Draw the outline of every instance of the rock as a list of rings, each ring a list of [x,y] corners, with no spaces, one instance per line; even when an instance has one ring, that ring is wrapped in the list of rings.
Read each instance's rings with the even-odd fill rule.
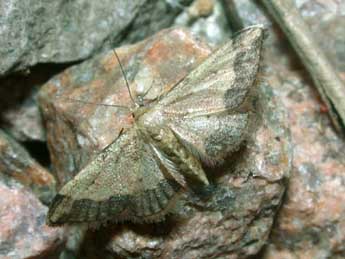
[[[345,63],[345,52],[343,47],[345,43],[344,35],[345,31],[345,2],[333,0],[328,1],[306,0],[294,0],[295,3],[304,19],[309,26],[314,38],[323,49],[330,60],[338,67],[344,67]],[[228,12],[231,12],[229,21],[238,26],[249,26],[255,24],[263,24],[271,29],[266,40],[266,46],[274,52],[271,58],[276,57],[273,61],[281,65],[283,58],[288,66],[292,62],[296,62],[291,58],[297,58],[294,52],[291,48],[283,33],[278,29],[276,25],[272,26],[272,20],[263,8],[259,1],[235,0],[225,0]]]
[[[317,41],[327,56],[335,66],[341,73],[344,69],[345,63],[345,51],[343,47],[345,43],[344,34],[345,36],[345,2],[333,0],[329,1],[321,1],[309,0],[307,1],[300,1],[299,6],[300,12],[303,16],[308,24],[313,34],[314,39]]]
[[[289,121],[294,149],[293,169],[285,201],[279,214],[271,239],[272,244],[268,246],[265,258],[305,258],[343,258],[345,254],[345,178],[344,174],[345,168],[344,152],[345,142],[334,131],[324,108],[310,82],[303,78],[299,72],[280,69],[275,67],[270,78],[270,83],[283,86],[276,89],[289,112]]]
[[[42,202],[48,204],[55,195],[55,186],[56,182],[53,176],[45,169],[36,162],[21,145],[4,132],[0,130],[0,173],[8,176],[18,181],[22,184],[30,189]]]
[[[11,124],[6,128],[17,140],[24,141],[36,141],[45,142],[45,134],[40,114],[39,108],[35,100],[30,98],[26,100],[24,104],[11,110],[6,112],[4,116],[6,121]]]
[[[15,0],[10,0],[0,5],[0,55],[2,59],[0,66],[0,77],[15,71],[24,70],[40,63],[66,63],[79,61],[87,58],[103,49],[108,49],[122,41],[136,41],[160,29],[168,26],[172,23],[174,18],[181,9],[169,4],[168,1],[142,0],[126,1],[118,0],[114,1],[110,0],[89,1],[85,0],[79,1],[65,1],[61,0],[44,2],[32,0],[25,1]]]
[[[291,131],[291,139],[294,149],[292,172],[285,200],[277,218],[275,227],[272,232],[270,243],[262,254],[264,259],[283,258],[345,258],[345,206],[345,179],[344,140],[335,133],[329,121],[325,105],[321,102],[317,92],[307,76],[302,66],[297,64],[295,57],[289,48],[283,35],[271,30],[269,34],[271,39],[279,39],[279,41],[268,41],[266,46],[265,64],[269,69],[266,74],[266,78],[289,112],[288,121]],[[338,70],[341,76],[344,75],[344,64],[345,60],[343,47],[344,43],[344,16],[345,4],[340,1],[323,1],[308,0],[304,1],[295,1],[301,13],[311,29],[315,38]],[[241,1],[236,1],[240,15],[246,25],[260,22],[271,23],[261,10],[250,1]]]
[[[17,76],[16,78],[5,79],[0,82],[2,86],[0,101],[1,101],[0,110],[1,108],[0,118],[2,123],[2,127],[12,135],[17,141],[36,141],[45,142],[45,132],[41,118],[41,116],[38,105],[35,99],[35,96],[37,92],[37,88],[31,88],[31,87],[24,89],[20,82],[20,80]],[[15,90],[17,96],[14,96],[12,91],[8,91],[7,86]],[[25,83],[31,80],[23,80]]]
[[[63,228],[51,228],[45,225],[45,218],[47,211],[47,207],[43,206],[37,198],[21,184],[3,174],[0,174],[0,203],[1,212],[0,215],[0,257],[4,259],[39,258],[46,258],[51,255],[56,255],[63,244],[65,239]]]
[[[225,43],[231,35],[231,30],[229,30],[229,25],[223,8],[220,0],[194,0],[190,7],[185,9],[180,15],[176,17],[174,24],[178,26],[185,26],[189,28],[192,33],[196,34],[201,37],[205,38],[209,44],[214,46]]]
[[[67,66],[65,65],[60,66],[44,65],[35,67],[30,73],[24,74],[11,75],[0,79],[0,119],[1,127],[11,134],[17,141],[24,142],[45,142],[45,131],[38,105],[36,100],[36,96],[39,88],[49,79],[54,75],[62,71]]]
[[[158,225],[150,224],[139,225],[127,224],[106,227],[89,234],[81,251],[84,258],[94,253],[101,257],[110,253],[113,257],[136,258],[217,258],[222,257],[241,258],[256,254],[266,242],[284,191],[285,181],[289,174],[292,153],[289,142],[289,134],[284,111],[267,85],[262,84],[259,92],[260,96],[257,109],[259,117],[255,123],[255,128],[252,139],[248,140],[248,145],[230,158],[228,163],[220,168],[207,170],[208,175],[214,184],[213,188],[203,190],[198,194],[190,192],[185,193],[174,213],[164,222]],[[52,162],[60,183],[63,184],[70,179],[97,153],[114,140],[123,127],[129,126],[133,120],[122,109],[98,104],[114,104],[124,106],[132,104],[115,56],[111,52],[99,56],[65,71],[48,82],[41,90],[39,99],[47,129],[47,137],[52,157]],[[204,43],[193,37],[188,31],[181,29],[172,29],[163,31],[140,43],[117,49],[119,55],[133,93],[149,91],[147,99],[152,100],[172,87],[211,53],[211,49]]]

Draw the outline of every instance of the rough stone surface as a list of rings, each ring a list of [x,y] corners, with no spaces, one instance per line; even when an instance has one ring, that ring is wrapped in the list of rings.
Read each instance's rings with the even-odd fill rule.
[[[178,26],[185,26],[189,28],[191,32],[197,35],[206,39],[208,43],[215,46],[226,42],[229,38],[231,34],[231,30],[229,30],[229,25],[222,5],[220,0],[194,0],[192,4],[187,8],[178,16],[176,18],[174,24]]]
[[[304,19],[309,26],[315,39],[323,49],[332,62],[341,70],[343,70],[345,65],[345,51],[343,46],[345,45],[345,21],[345,2],[336,0],[294,0],[295,3]],[[250,0],[223,0],[224,2],[231,3],[234,12],[236,11],[238,18],[244,26],[249,26],[255,24],[263,24],[272,30],[266,42],[273,47],[274,53],[272,53],[276,58],[273,63],[281,64],[280,55],[286,56],[287,53],[293,56],[287,40],[282,33],[276,26],[272,26],[272,19],[268,16],[266,12],[262,7],[260,1]],[[234,24],[238,23],[236,18],[232,17]]]
[[[32,98],[28,98],[23,104],[12,109],[4,113],[4,118],[8,124],[6,128],[17,140],[24,141],[36,141],[45,142],[45,133],[42,122],[40,114],[39,108],[35,100],[33,94]]]
[[[277,76],[271,76],[269,80],[272,84],[281,85],[276,91],[280,96],[289,112],[289,121],[294,149],[293,169],[285,201],[280,212],[271,238],[272,244],[268,247],[266,258],[314,258],[345,258],[345,252],[345,160],[344,155],[345,143],[334,131],[326,113],[325,107],[319,100],[318,96],[314,91],[312,84],[304,78],[299,71],[292,71],[275,68],[271,72]]]
[[[35,100],[35,92],[37,92],[37,88],[33,87],[30,79],[21,77],[11,77],[0,80],[0,117],[1,127],[10,132],[13,137],[20,141],[45,141],[45,134],[38,106]],[[7,90],[11,88],[11,91]]]
[[[45,83],[54,75],[62,71],[68,65],[47,65],[37,66],[28,73],[12,75],[2,78],[0,78],[0,121],[1,127],[11,134],[17,141],[24,142],[34,142],[45,143],[45,131],[38,105],[36,100],[36,96],[39,88]]]
[[[41,204],[39,200],[26,188],[16,181],[3,174],[0,174],[0,235],[0,258],[5,259],[39,258],[41,259],[46,258],[51,255],[57,254],[65,239],[63,230],[60,228],[50,228],[45,225],[45,218],[48,208]]]
[[[199,194],[185,193],[173,214],[162,225],[124,225],[102,228],[95,233],[90,233],[82,250],[84,258],[93,254],[125,258],[240,258],[256,254],[266,242],[272,225],[274,216],[280,204],[291,163],[291,152],[285,115],[269,87],[261,83],[259,93],[261,102],[257,103],[258,118],[256,122],[252,139],[248,140],[248,146],[230,157],[227,164],[220,168],[206,170],[213,184],[213,189],[201,190]],[[118,63],[112,53],[108,53],[67,70],[53,79],[41,90],[39,98],[47,128],[47,135],[52,156],[52,161],[60,183],[64,183],[74,175],[95,153],[100,151],[116,137],[121,129],[131,124],[131,120],[117,108],[83,103],[79,101],[108,104],[127,105],[131,102]],[[148,99],[153,99],[159,94],[168,90],[211,53],[211,49],[205,44],[197,40],[184,30],[176,29],[162,32],[143,42],[117,50],[133,92],[149,89]]]
[[[47,204],[51,201],[55,194],[55,181],[54,177],[35,161],[21,145],[0,129],[0,173],[5,174],[10,177],[15,179],[21,183],[25,186],[31,189],[36,196],[43,202]]]
[[[345,142],[334,131],[328,119],[326,107],[321,101],[305,70],[296,60],[298,60],[289,47],[286,40],[278,30],[270,30],[270,40],[267,41],[265,62],[268,68],[266,79],[283,102],[289,114],[288,121],[291,131],[291,138],[294,149],[293,168],[285,200],[276,221],[276,225],[273,229],[269,245],[263,254],[263,258],[267,259],[284,258],[299,258],[303,259],[316,258],[345,258],[345,252],[345,160],[344,156]],[[333,63],[343,79],[345,72],[344,39],[345,1],[326,1],[306,0],[304,1],[295,1],[301,13],[313,32],[315,38]],[[262,11],[255,6],[252,1],[241,1],[236,1],[240,15],[246,25],[269,21],[264,15]]]
[[[11,72],[28,68],[38,63],[64,63],[82,60],[103,49],[109,49],[112,45],[124,40],[129,41],[136,41],[162,28],[169,26],[181,8],[172,6],[168,1],[144,0],[122,1],[105,0],[91,1],[86,0],[76,1],[69,1],[59,0],[55,1],[17,0],[9,0],[0,2],[0,54],[1,58],[0,69],[0,77]]]

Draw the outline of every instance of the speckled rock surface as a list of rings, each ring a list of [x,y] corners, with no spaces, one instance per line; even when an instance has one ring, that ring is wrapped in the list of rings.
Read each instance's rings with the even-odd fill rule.
[[[272,243],[267,250],[266,258],[338,258],[345,258],[345,161],[345,143],[334,131],[322,104],[319,100],[310,82],[301,77],[301,71],[292,71],[275,68],[272,72],[276,77],[272,76],[269,80],[272,84],[281,85],[277,91],[289,112],[289,121],[294,149],[293,169],[285,201],[280,212],[271,238]]]
[[[45,142],[45,133],[42,122],[40,113],[39,108],[35,100],[34,93],[31,98],[29,98],[21,105],[13,108],[3,113],[3,116],[7,123],[6,129],[19,141],[36,141]]]
[[[213,188],[201,190],[199,194],[185,193],[173,214],[162,225],[132,225],[126,224],[102,228],[94,233],[90,233],[82,249],[83,258],[106,254],[112,258],[217,258],[221,257],[242,258],[257,253],[267,240],[274,217],[282,198],[286,179],[288,178],[292,153],[289,143],[289,133],[285,124],[285,114],[269,87],[261,83],[257,105],[258,117],[253,129],[254,133],[247,146],[229,158],[228,162],[221,168],[206,170],[213,184]],[[114,139],[122,128],[131,124],[131,119],[116,108],[78,102],[73,99],[95,103],[127,105],[131,102],[124,80],[114,55],[110,52],[67,70],[50,81],[42,88],[39,98],[47,128],[48,140],[55,171],[61,184],[71,178],[93,155],[101,150]],[[181,29],[165,30],[143,42],[117,50],[133,92],[149,90],[147,99],[153,99],[160,93],[169,89],[211,53],[211,49],[204,43],[196,39],[186,31]]]
[[[313,34],[314,38],[319,44],[336,67],[343,69],[345,65],[345,51],[343,46],[345,45],[345,21],[345,2],[336,0],[294,0],[295,3],[304,19],[309,26]],[[281,63],[281,55],[289,54],[291,58],[294,54],[289,46],[288,42],[281,31],[275,26],[272,27],[272,19],[266,15],[266,11],[262,7],[259,1],[249,0],[222,0],[232,7],[232,11],[237,13],[239,21],[245,26],[249,26],[255,24],[263,24],[274,30],[274,33],[271,32],[266,42],[273,47],[272,51],[274,51],[272,58],[275,56],[274,63]],[[235,24],[239,23],[235,17],[231,17]]]
[[[16,181],[0,173],[0,206],[1,210],[0,217],[0,258],[5,259],[39,258],[41,259],[46,258],[51,255],[56,255],[65,241],[64,232],[61,228],[50,228],[45,225],[45,218],[48,208],[41,204],[39,200],[26,188]]]
[[[183,11],[180,15],[176,17],[174,25],[180,26],[184,26],[188,27],[191,32],[196,34],[201,37],[205,38],[209,44],[215,46],[224,43],[228,40],[232,33],[229,29],[229,25],[226,16],[221,0],[194,0],[190,6]]]
[[[9,0],[0,2],[0,77],[14,71],[28,68],[38,63],[66,63],[85,59],[102,49],[109,49],[111,45],[124,40],[131,41],[139,40],[152,33],[170,25],[173,21],[174,17],[181,9],[170,4],[166,1],[142,0],[124,1],[120,0],[76,1],[67,1],[59,0],[55,1],[15,0]]]
[[[45,141],[45,132],[44,130],[40,112],[36,101],[35,100],[35,92],[37,92],[37,88],[30,87],[32,83],[28,83],[29,79],[17,78],[8,78],[0,80],[0,119],[2,128],[11,133],[11,135],[19,141]],[[11,92],[7,90],[11,88]]]
[[[27,187],[31,189],[34,194],[44,203],[48,204],[55,195],[55,178],[33,159],[23,147],[8,135],[0,129],[0,173],[5,174],[10,177],[18,181]]]
[[[345,142],[333,130],[328,118],[326,110],[305,71],[291,51],[286,40],[278,30],[270,31],[270,36],[267,42],[265,64],[269,67],[266,79],[285,105],[289,115],[288,120],[291,130],[291,138],[294,151],[293,168],[286,196],[284,202],[273,229],[269,245],[263,254],[263,258],[268,259],[282,258],[286,259],[295,258],[307,259],[312,258],[345,258],[345,252],[345,155]],[[314,34],[315,38],[328,56],[343,79],[345,70],[344,41],[345,1],[325,1],[307,0],[296,2],[303,16]],[[259,22],[270,23],[260,10],[256,8],[252,1],[236,1],[240,15],[245,24],[255,24]]]
[[[50,66],[45,66],[34,70],[30,74],[14,75],[0,79],[0,119],[1,127],[11,134],[16,140],[24,142],[31,141],[36,141],[45,142],[45,132],[41,118],[41,116],[38,105],[36,101],[36,95],[39,87],[55,74],[61,71],[61,68],[53,68]]]

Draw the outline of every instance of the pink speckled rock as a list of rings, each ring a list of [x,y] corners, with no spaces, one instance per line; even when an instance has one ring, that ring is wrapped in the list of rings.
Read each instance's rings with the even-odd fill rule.
[[[0,258],[5,259],[40,258],[47,258],[48,255],[54,254],[64,241],[64,231],[60,228],[50,228],[45,225],[45,219],[47,208],[27,189],[14,180],[2,175],[0,178],[0,233]]]
[[[293,169],[285,201],[279,214],[272,238],[272,242],[267,251],[267,258],[289,258],[333,258],[345,256],[345,161],[344,156],[345,144],[341,138],[334,132],[327,116],[323,111],[324,107],[309,82],[302,79],[300,73],[284,70],[275,69],[275,74],[279,77],[271,77],[270,81],[275,81],[284,87],[277,89],[289,112],[289,118],[292,142],[294,149]]]

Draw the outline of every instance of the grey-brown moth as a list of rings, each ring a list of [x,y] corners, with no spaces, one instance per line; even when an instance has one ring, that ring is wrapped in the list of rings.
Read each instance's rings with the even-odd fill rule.
[[[209,165],[219,163],[230,153],[237,149],[247,134],[250,112],[246,103],[250,90],[255,83],[260,59],[260,54],[263,38],[263,27],[256,26],[247,28],[236,35],[222,47],[216,51],[167,93],[156,101],[146,106],[130,106],[134,120],[132,127],[122,132],[115,141],[103,150],[91,161],[69,182],[63,187],[53,201],[48,212],[47,223],[51,225],[82,222],[99,223],[110,221],[124,221],[143,222],[160,220],[171,210],[180,191],[192,184],[209,185],[201,163]]]

